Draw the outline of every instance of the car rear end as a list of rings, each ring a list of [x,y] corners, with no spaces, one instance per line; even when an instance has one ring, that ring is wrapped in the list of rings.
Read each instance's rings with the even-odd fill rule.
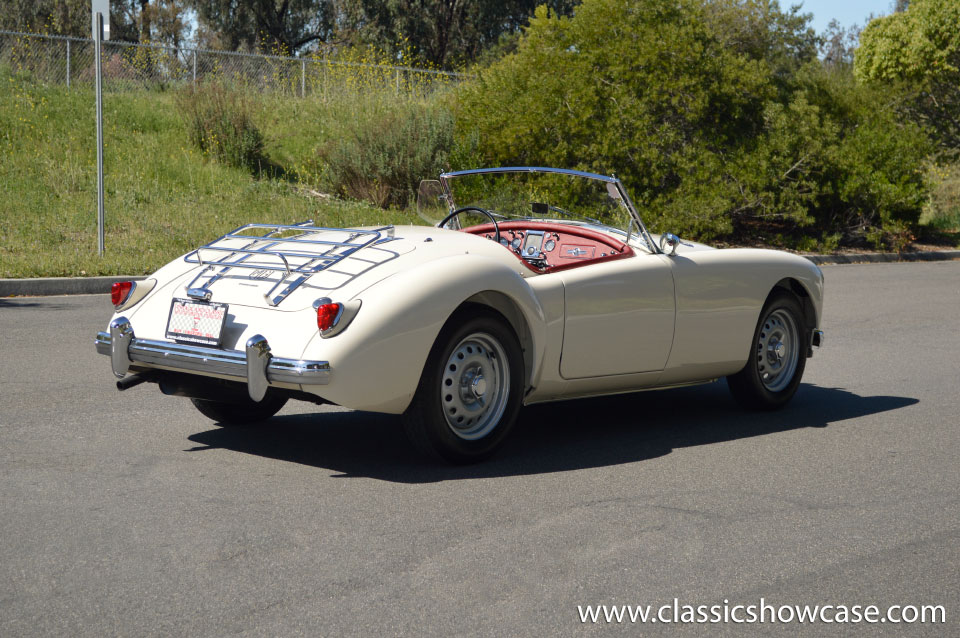
[[[329,361],[302,359],[305,348],[313,337],[332,337],[346,328],[360,307],[352,298],[358,288],[389,274],[389,268],[380,268],[411,248],[393,240],[393,227],[374,229],[328,229],[308,225],[286,226],[248,224],[172,262],[146,280],[114,284],[111,297],[116,311],[107,329],[96,336],[96,351],[109,357],[120,390],[148,381],[157,382],[166,393],[197,398],[246,396],[260,402],[268,392],[317,396],[332,376]]]

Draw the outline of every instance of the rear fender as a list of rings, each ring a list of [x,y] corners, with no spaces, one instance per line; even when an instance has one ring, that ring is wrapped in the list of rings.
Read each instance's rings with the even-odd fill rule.
[[[326,339],[314,335],[302,355],[302,359],[330,361],[332,371],[331,383],[321,389],[323,398],[349,408],[399,414],[406,409],[416,390],[429,352],[447,319],[467,300],[483,299],[482,293],[494,291],[506,296],[519,310],[526,325],[531,350],[526,378],[526,386],[535,378],[541,364],[546,337],[546,328],[543,310],[538,300],[519,273],[501,262],[486,256],[463,254],[432,261],[393,275],[365,290],[356,297],[362,302],[358,315],[340,335]]]

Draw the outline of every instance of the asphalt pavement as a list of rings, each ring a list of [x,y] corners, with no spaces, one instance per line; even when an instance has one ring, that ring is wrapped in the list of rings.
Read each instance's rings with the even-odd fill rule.
[[[745,413],[734,405],[724,383],[525,408],[517,431],[499,457],[480,465],[457,469],[426,464],[408,447],[395,417],[291,403],[263,427],[218,428],[183,399],[162,396],[151,384],[117,393],[108,360],[94,352],[93,337],[111,315],[107,295],[0,300],[0,636],[567,635],[836,635],[960,635],[960,262],[826,266],[825,346],[809,359],[802,387],[789,407],[777,413]],[[944,605],[946,624],[783,625],[581,623],[577,605],[670,605],[675,597],[681,605],[754,604],[761,598],[774,605]]]

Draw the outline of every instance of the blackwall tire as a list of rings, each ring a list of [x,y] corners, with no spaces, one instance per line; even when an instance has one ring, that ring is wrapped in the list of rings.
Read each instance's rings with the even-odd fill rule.
[[[736,401],[745,408],[756,410],[772,410],[781,408],[793,397],[801,381],[806,361],[808,331],[805,326],[802,309],[799,302],[793,294],[785,291],[775,291],[763,307],[751,342],[749,358],[743,369],[735,374],[727,377],[728,386]]]
[[[485,459],[495,452],[511,430],[521,406],[524,383],[523,357],[519,340],[510,326],[494,312],[458,313],[447,322],[430,352],[415,396],[403,417],[404,429],[411,442],[426,455],[456,464],[472,463]]]
[[[288,399],[281,397],[272,397],[268,395],[259,403],[249,399],[233,402],[223,402],[192,398],[191,401],[198,411],[209,418],[224,426],[245,425],[263,422],[275,415],[286,403]]]

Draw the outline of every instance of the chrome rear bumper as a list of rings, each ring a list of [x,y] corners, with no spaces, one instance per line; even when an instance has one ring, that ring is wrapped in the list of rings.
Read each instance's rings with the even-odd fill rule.
[[[154,367],[170,368],[175,370],[230,377],[247,384],[250,396],[257,402],[263,398],[270,383],[284,383],[304,385],[327,385],[332,371],[328,361],[310,361],[273,357],[266,339],[258,334],[248,340],[244,351],[223,349],[135,338],[130,322],[124,317],[119,317],[110,323],[110,332],[98,332],[95,343],[98,353],[110,356],[114,374],[120,379],[126,375],[131,365],[139,364]]]

